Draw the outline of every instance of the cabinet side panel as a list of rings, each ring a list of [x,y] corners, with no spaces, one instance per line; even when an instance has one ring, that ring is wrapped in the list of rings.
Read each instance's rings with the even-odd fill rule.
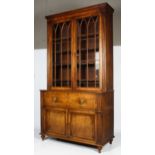
[[[107,14],[106,17],[106,78],[107,86],[107,90],[111,90],[109,91],[113,90],[113,19],[112,14]]]
[[[102,61],[103,67],[103,85],[105,89],[105,91],[113,91],[113,17],[112,13],[107,13],[102,15],[102,20],[103,36],[102,46],[103,48],[103,63]]]
[[[44,116],[43,103],[44,98],[44,94],[41,90],[40,95],[40,106],[41,116],[40,114],[41,120],[40,118],[41,122],[41,134],[44,134],[45,133],[44,120]]]
[[[98,94],[96,99],[97,101],[97,144],[102,145],[103,145],[104,137],[103,138],[104,134],[103,128],[104,130],[103,124],[104,126],[103,121],[103,114],[102,105],[103,107],[102,103],[104,103],[103,99],[105,98],[102,98],[102,94]]]
[[[102,99],[103,97],[102,101],[105,101],[105,103],[103,107],[102,106],[103,114],[103,137],[104,143],[105,143],[111,139],[113,138],[114,134],[114,115],[113,100],[113,92],[109,93],[105,93],[107,94],[103,95]]]

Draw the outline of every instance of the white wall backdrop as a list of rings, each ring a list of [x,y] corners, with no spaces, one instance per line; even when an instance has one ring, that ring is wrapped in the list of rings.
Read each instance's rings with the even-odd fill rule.
[[[47,56],[47,50],[45,49],[36,49],[34,52],[34,79],[35,77],[34,84],[34,128],[38,130],[39,128],[40,130],[40,90],[42,89],[46,89],[47,77],[47,58],[46,60]]]
[[[114,8],[113,21],[114,26],[113,27],[114,29],[113,34],[114,32],[114,37],[113,42],[114,40],[114,46],[120,46],[121,44],[121,13],[120,0],[79,0],[75,1],[71,0],[64,0],[60,2],[61,1],[51,0],[35,0],[36,2],[35,9],[34,28],[34,45],[35,49],[45,49],[47,48],[46,39],[47,39],[46,21],[45,16],[47,15],[65,11],[67,10],[71,10],[95,4],[104,3],[102,2],[107,2]]]
[[[35,129],[40,129],[40,90],[42,89],[46,89],[47,77],[47,50],[45,49],[36,49],[34,53],[34,59],[35,65],[34,63],[35,76],[34,74],[35,79],[34,94],[35,94],[34,99],[34,119],[35,125],[34,123]],[[121,127],[121,105],[121,47],[119,46],[114,46],[114,89],[115,93],[114,100],[114,109],[115,107],[114,113],[115,131],[120,131]]]
[[[115,131],[120,131],[121,129],[121,47],[119,46],[114,46],[113,50],[114,49],[113,53],[114,51],[114,127]]]

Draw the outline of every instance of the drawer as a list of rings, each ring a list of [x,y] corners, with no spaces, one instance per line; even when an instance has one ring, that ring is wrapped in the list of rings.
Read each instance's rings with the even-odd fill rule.
[[[79,93],[70,93],[69,96],[69,107],[75,109],[73,108],[81,110],[79,109],[83,108],[81,109],[86,109],[95,110],[96,108],[96,96],[95,94]]]
[[[43,106],[47,106],[60,107],[66,107],[68,102],[67,101],[67,93],[57,92],[44,92],[43,97]]]

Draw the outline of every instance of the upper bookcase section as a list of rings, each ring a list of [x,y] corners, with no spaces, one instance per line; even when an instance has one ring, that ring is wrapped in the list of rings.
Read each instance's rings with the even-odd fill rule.
[[[79,16],[89,16],[89,14],[92,15],[90,14],[96,15],[94,14],[105,13],[113,13],[114,11],[114,9],[107,3],[103,3],[99,4],[91,6],[78,9],[64,12],[52,15],[49,15],[45,17],[46,19],[50,21],[50,20],[54,21],[63,20],[65,17],[65,19],[68,18],[68,19],[76,17],[74,18],[77,18]]]

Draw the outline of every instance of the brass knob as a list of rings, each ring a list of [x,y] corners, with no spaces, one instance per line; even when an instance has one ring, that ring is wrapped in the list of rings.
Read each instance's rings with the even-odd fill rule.
[[[84,99],[80,99],[80,105],[82,105],[86,102],[85,101]]]
[[[57,99],[56,97],[53,97],[53,102],[55,103]]]

